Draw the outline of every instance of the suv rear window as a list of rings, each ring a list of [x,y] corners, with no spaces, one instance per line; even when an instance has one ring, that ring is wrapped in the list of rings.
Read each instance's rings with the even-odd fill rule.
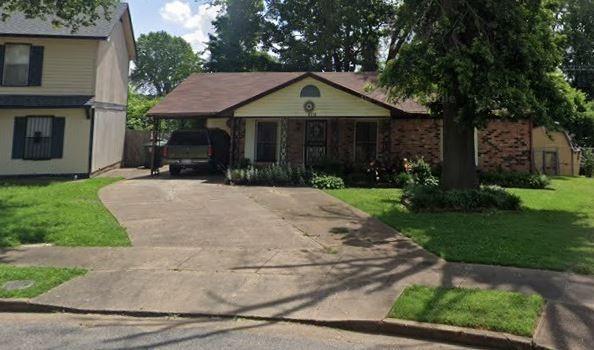
[[[169,141],[168,144],[171,145],[196,146],[199,145],[208,145],[209,143],[208,135],[208,131],[177,131],[173,132]]]

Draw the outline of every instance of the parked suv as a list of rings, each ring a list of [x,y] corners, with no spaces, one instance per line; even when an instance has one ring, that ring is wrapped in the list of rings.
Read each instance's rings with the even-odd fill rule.
[[[208,166],[209,171],[213,172],[225,168],[228,162],[229,140],[227,133],[219,129],[201,129],[197,130],[178,130],[173,132],[169,140],[163,149],[163,156],[165,163],[169,165],[171,175],[179,175],[182,169],[198,169]]]

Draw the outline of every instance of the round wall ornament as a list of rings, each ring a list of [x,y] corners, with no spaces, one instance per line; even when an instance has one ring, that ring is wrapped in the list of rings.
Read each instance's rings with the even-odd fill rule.
[[[303,107],[306,113],[312,113],[315,109],[315,103],[312,101],[309,101],[305,102]]]

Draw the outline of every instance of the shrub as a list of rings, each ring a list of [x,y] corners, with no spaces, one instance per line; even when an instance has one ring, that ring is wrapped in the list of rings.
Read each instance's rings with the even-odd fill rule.
[[[594,151],[591,149],[584,149],[582,155],[582,174],[588,177],[592,177],[594,173]]]
[[[226,176],[227,183],[231,184],[242,185],[286,186],[302,186],[309,185],[313,175],[311,171],[301,167],[292,167],[288,165],[279,165],[275,164],[262,167],[249,166],[245,168],[228,169]]]
[[[430,165],[426,162],[425,162],[423,157],[421,157],[409,162],[405,158],[404,162],[404,166],[405,170],[408,174],[412,175],[413,179],[416,184],[425,185],[431,186],[439,184],[439,180],[433,176]]]
[[[500,187],[492,186],[486,186],[479,189],[461,190],[454,190],[446,191],[435,185],[424,185],[414,184],[406,187],[402,197],[402,203],[408,208],[414,211],[461,211],[465,212],[478,211],[482,211],[490,209],[511,210],[519,210],[521,202],[519,197],[506,191]]]
[[[404,172],[400,173],[392,176],[390,183],[397,187],[402,188],[414,182],[414,179],[412,175]]]
[[[339,177],[327,175],[314,175],[311,181],[313,187],[320,189],[341,189],[345,187],[343,179]]]
[[[535,189],[542,189],[550,185],[550,180],[546,175],[515,172],[507,172],[500,171],[496,172],[490,172],[482,173],[479,175],[481,184],[490,185],[495,185],[503,187],[530,188]]]

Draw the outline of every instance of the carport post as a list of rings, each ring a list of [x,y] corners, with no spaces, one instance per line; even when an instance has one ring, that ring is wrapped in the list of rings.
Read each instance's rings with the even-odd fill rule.
[[[158,117],[153,117],[153,128],[151,140],[151,176],[159,175],[159,169],[157,161],[157,144],[159,136],[159,132],[160,120]]]

